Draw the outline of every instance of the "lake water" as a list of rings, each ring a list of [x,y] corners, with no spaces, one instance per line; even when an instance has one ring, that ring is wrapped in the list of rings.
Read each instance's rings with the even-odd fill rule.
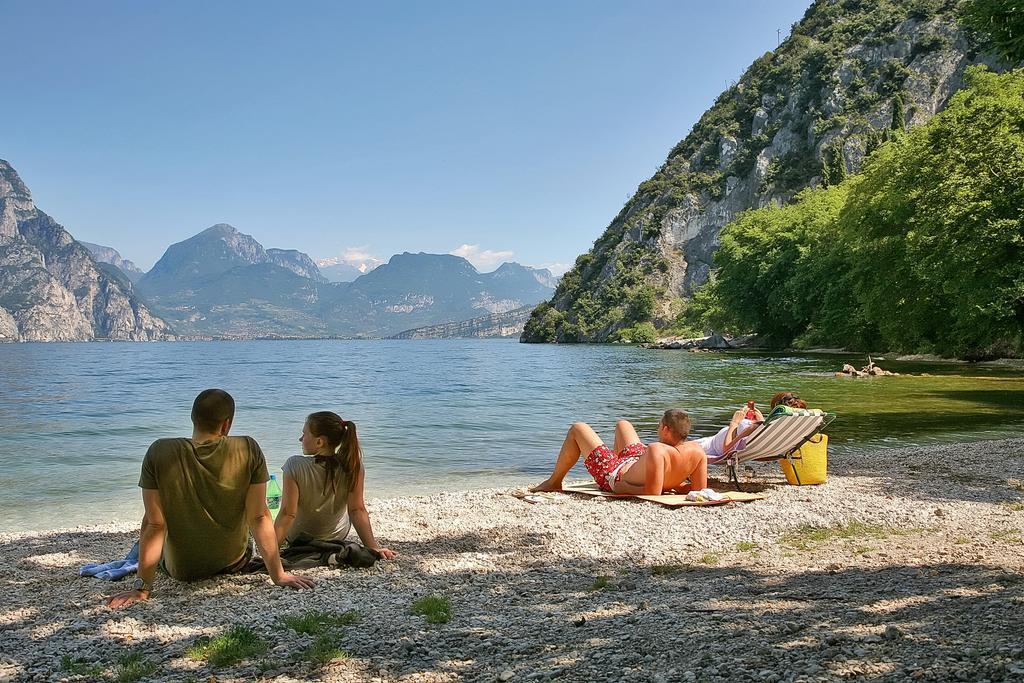
[[[0,482],[3,492],[0,532],[141,519],[141,500],[137,484],[141,460],[150,441],[166,436],[189,436],[191,401],[202,388],[221,387],[233,394],[238,406],[232,434],[250,434],[261,443],[273,472],[290,456],[300,453],[298,440],[305,415],[315,410],[333,410],[357,423],[365,454],[368,498],[537,482],[548,473],[568,425],[579,418],[593,424],[609,441],[616,418],[632,418],[644,439],[653,439],[660,416],[665,407],[682,407],[692,414],[696,435],[712,434],[749,398],[764,404],[775,390],[796,390],[810,405],[840,414],[829,430],[834,452],[1017,436],[1024,427],[1024,367],[1015,365],[883,361],[883,367],[915,376],[851,380],[832,376],[846,362],[861,366],[867,358],[848,354],[685,353],[619,346],[525,345],[506,340],[426,340],[422,341],[278,341],[170,343],[0,344]]]

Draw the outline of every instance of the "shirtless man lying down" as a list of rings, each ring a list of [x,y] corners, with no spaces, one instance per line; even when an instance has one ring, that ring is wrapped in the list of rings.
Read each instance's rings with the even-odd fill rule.
[[[666,492],[684,493],[704,490],[707,486],[707,458],[702,448],[694,441],[686,441],[690,428],[690,419],[684,411],[672,409],[666,411],[659,424],[658,441],[645,446],[640,440],[632,424],[620,419],[615,428],[614,451],[608,447],[587,423],[577,422],[570,427],[557,459],[551,476],[530,491],[560,491],[565,477],[583,453],[587,453],[584,464],[600,488],[605,491],[624,494],[657,495]]]

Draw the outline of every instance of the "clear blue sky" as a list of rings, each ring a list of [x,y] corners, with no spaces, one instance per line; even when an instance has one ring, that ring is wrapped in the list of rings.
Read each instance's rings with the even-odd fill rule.
[[[384,259],[400,251],[449,252],[464,244],[504,253],[524,264],[570,263],[591,246],[639,183],[649,177],[720,92],[801,18],[810,0],[631,1],[383,2],[17,2],[3,2],[4,44],[0,154],[17,169],[40,205],[80,239],[106,244],[148,269],[168,246],[220,221],[230,223],[268,247],[297,248],[319,259],[358,247]]]

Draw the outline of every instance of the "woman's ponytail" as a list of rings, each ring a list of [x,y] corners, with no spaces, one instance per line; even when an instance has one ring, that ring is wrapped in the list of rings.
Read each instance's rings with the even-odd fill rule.
[[[355,423],[351,421],[343,421],[344,433],[342,441],[338,448],[338,457],[341,461],[343,470],[347,477],[348,490],[351,491],[355,484],[357,476],[362,466],[362,455]]]
[[[358,440],[355,422],[344,420],[335,413],[326,411],[310,414],[307,418],[307,424],[312,435],[326,439],[331,455],[317,456],[317,460],[326,466],[325,493],[329,491],[337,494],[339,482],[342,474],[345,476],[347,489],[346,493],[352,490],[362,465],[362,454]]]

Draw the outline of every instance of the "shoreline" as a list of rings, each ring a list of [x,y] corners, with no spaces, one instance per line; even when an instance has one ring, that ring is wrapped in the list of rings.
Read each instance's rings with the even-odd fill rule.
[[[150,602],[115,613],[99,605],[119,585],[76,576],[79,564],[120,558],[137,532],[137,524],[119,523],[0,535],[0,563],[8,603],[0,610],[0,681],[111,680],[132,652],[156,668],[141,680],[295,681],[626,680],[891,680],[1006,679],[1024,675],[1024,648],[1019,641],[1019,616],[1024,597],[1024,438],[833,456],[828,484],[816,487],[785,486],[774,464],[758,464],[756,480],[766,486],[764,501],[715,507],[670,509],[648,503],[557,495],[549,503],[527,504],[506,487],[369,501],[376,536],[401,556],[367,570],[310,570],[317,589],[299,594],[275,588],[265,576],[234,576],[183,585],[162,576]],[[201,636],[215,636],[238,624],[250,628],[267,643],[266,651],[220,669],[188,656],[187,651]],[[308,655],[318,638],[281,626],[284,616],[357,610],[361,620],[331,632],[346,657],[312,661]],[[451,621],[434,625],[410,613],[412,602],[427,595],[445,596],[451,602]],[[61,668],[66,655],[72,666],[93,667],[89,676]]]
[[[340,342],[388,342],[392,341],[409,342],[467,341],[521,343],[530,345],[541,344],[552,346],[617,346],[643,348],[651,348],[657,344],[678,339],[674,337],[659,337],[654,343],[598,342],[559,343],[555,342],[521,342],[515,335],[485,337],[399,338],[395,336],[383,337],[300,336],[236,337],[189,337],[179,336],[174,339],[137,340],[102,338],[83,340],[14,340],[0,339],[0,349],[7,343],[13,346],[29,344],[160,344],[203,343],[226,342],[232,343],[325,341]],[[916,362],[983,365],[1024,366],[1024,357],[1010,356],[975,358],[948,357],[927,353],[906,353],[895,351],[875,351],[869,352],[836,348],[812,348],[808,349],[788,348],[777,349],[758,346],[744,346],[732,348],[717,348],[701,349],[706,352],[750,353],[760,355],[855,355],[899,362]],[[683,349],[656,349],[661,350],[687,350]]]

